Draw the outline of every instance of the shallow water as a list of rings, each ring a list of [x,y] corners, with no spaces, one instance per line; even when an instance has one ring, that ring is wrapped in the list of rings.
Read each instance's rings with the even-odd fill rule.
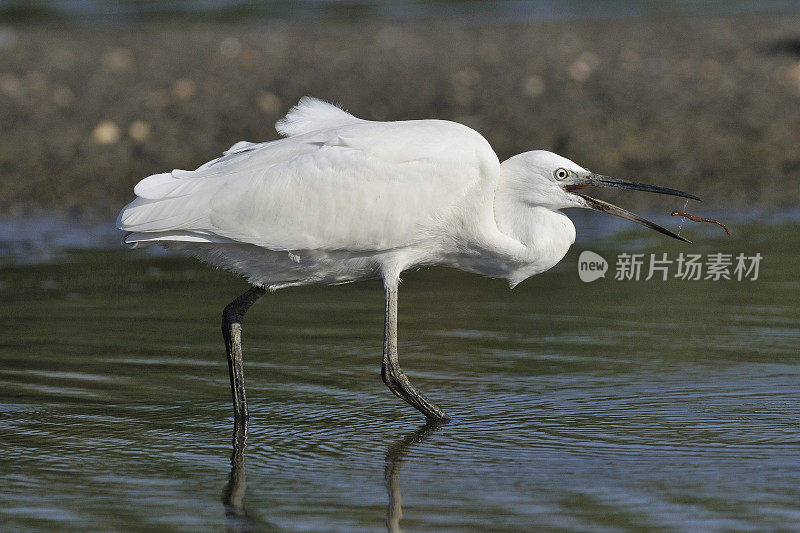
[[[800,307],[797,302],[800,234],[797,224],[733,227],[734,238],[726,241],[719,228],[685,224],[683,233],[696,240],[692,253],[728,252],[764,255],[758,281],[614,281],[614,259],[618,251],[676,255],[687,247],[641,231],[576,246],[558,267],[509,291],[505,283],[447,270],[406,273],[400,292],[400,360],[412,380],[455,418],[443,427],[424,427],[420,416],[387,391],[379,378],[383,301],[378,282],[284,290],[266,297],[249,312],[244,328],[245,372],[252,417],[245,448],[235,445],[226,362],[219,328],[221,308],[247,286],[242,280],[189,259],[121,251],[73,252],[41,265],[16,261],[0,268],[0,522],[4,529],[103,530],[107,529],[375,531],[388,527],[435,531],[563,529],[794,529],[800,521]],[[589,248],[612,262],[605,279],[586,284],[577,279],[577,256]]]

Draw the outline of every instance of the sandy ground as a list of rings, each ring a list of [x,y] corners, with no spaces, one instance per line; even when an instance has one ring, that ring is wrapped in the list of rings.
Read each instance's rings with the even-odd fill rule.
[[[445,23],[407,26],[377,23],[269,23],[242,25],[181,25],[177,23],[114,28],[37,25],[0,28],[0,216],[13,217],[53,211],[91,218],[111,217],[132,197],[131,187],[145,175],[175,168],[195,168],[239,140],[263,141],[276,138],[273,123],[304,94],[335,101],[360,117],[381,120],[437,117],[464,122],[484,134],[502,158],[534,148],[551,149],[599,172],[687,189],[706,198],[706,208],[718,212],[746,209],[786,209],[798,205],[800,191],[800,14],[609,21],[569,21],[483,27]],[[659,204],[642,193],[628,193],[622,202],[628,207],[651,208]]]

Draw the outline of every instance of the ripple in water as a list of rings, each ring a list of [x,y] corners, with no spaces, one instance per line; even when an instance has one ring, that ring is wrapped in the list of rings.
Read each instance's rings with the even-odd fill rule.
[[[436,530],[625,529],[791,529],[798,521],[800,445],[796,412],[800,412],[797,305],[784,283],[797,273],[776,274],[764,286],[726,285],[723,295],[712,284],[575,285],[572,271],[557,272],[510,292],[491,281],[437,271],[407,276],[400,305],[400,359],[412,380],[455,418],[444,426],[424,426],[421,417],[387,391],[379,379],[382,296],[378,284],[279,292],[252,310],[245,328],[245,370],[252,416],[246,440],[232,422],[225,358],[218,327],[220,309],[241,287],[223,273],[203,270],[191,279],[176,274],[191,269],[192,261],[157,257],[124,262],[104,254],[79,257],[73,266],[21,266],[0,270],[6,284],[31,288],[24,299],[11,291],[1,292],[3,341],[0,345],[0,455],[4,482],[0,519],[12,529],[218,529]],[[142,284],[144,291],[120,292],[115,284],[81,275],[87,269],[107,271],[113,266],[124,280]],[[54,279],[56,289],[40,288],[37,279]],[[160,270],[157,279],[147,273],[152,265]],[[717,304],[707,304],[708,294],[717,294]]]

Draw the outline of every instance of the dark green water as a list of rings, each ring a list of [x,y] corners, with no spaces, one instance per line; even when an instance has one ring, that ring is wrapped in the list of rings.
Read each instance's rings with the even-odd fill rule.
[[[683,232],[699,241],[691,248],[643,233],[576,245],[560,266],[509,291],[506,284],[444,269],[405,274],[400,291],[400,359],[413,381],[455,418],[448,426],[421,431],[423,419],[389,392],[379,379],[383,301],[379,283],[290,289],[265,297],[248,315],[244,328],[246,380],[252,416],[246,448],[231,469],[233,427],[225,356],[219,328],[221,308],[247,285],[225,272],[209,270],[193,260],[120,251],[70,253],[49,264],[8,264],[0,269],[0,521],[2,530],[247,530],[376,531],[397,523],[406,530],[464,531],[468,530],[795,529],[800,521],[800,280],[800,233],[796,224],[734,227],[735,239],[726,240],[719,228],[694,225]],[[764,255],[757,281],[614,281],[612,265],[618,251],[676,255],[681,250],[704,254],[722,252]],[[588,284],[577,280],[577,256],[584,249],[598,251],[612,263],[606,278]]]

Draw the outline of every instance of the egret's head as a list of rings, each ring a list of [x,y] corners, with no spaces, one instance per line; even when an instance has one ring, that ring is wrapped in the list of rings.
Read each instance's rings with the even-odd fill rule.
[[[624,218],[643,225],[669,236],[689,243],[686,239],[650,221],[612,204],[575,192],[588,187],[613,187],[665,194],[700,200],[698,197],[682,191],[618,179],[594,173],[559,155],[545,151],[530,151],[515,156],[502,163],[501,170],[503,177],[524,203],[534,206],[540,206],[552,209],[560,209],[568,207],[579,207],[593,209]]]

